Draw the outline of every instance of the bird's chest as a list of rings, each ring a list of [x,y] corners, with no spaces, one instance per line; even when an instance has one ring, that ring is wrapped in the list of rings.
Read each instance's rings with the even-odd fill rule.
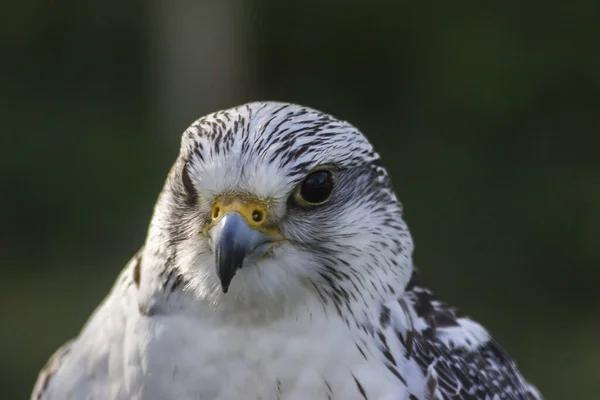
[[[148,319],[137,326],[133,336],[138,339],[126,345],[128,352],[128,365],[140,367],[130,369],[126,377],[128,396],[149,399],[169,398],[188,399],[262,399],[364,399],[363,392],[368,394],[370,399],[388,398],[384,394],[399,393],[398,382],[381,362],[371,357],[365,345],[357,343],[345,324],[337,321],[313,325],[308,322],[291,321],[264,325],[243,324],[239,325],[228,325],[209,320],[202,321],[170,317],[163,319]]]

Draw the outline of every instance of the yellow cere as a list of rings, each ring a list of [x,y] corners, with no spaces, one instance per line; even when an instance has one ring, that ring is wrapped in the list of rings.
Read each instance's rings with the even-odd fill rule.
[[[217,224],[226,213],[235,212],[242,216],[251,228],[256,229],[273,236],[277,236],[279,233],[278,229],[269,223],[269,217],[268,202],[247,194],[237,193],[233,194],[222,195],[218,197],[213,205],[211,213],[211,222],[209,228]]]

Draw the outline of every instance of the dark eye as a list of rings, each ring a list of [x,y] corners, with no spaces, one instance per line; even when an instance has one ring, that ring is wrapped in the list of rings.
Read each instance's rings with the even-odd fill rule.
[[[188,196],[192,200],[196,198],[197,194],[196,190],[193,184],[189,175],[189,172],[187,164],[183,167],[182,174],[182,182],[185,189],[185,191]]]
[[[309,205],[319,205],[325,203],[330,199],[334,185],[332,173],[328,170],[319,170],[309,174],[302,183],[297,194],[297,197],[300,202]]]

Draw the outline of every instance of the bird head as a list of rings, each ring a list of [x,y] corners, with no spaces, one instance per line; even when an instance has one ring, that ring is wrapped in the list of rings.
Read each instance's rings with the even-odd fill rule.
[[[412,240],[401,215],[401,209],[379,156],[362,133],[350,124],[313,109],[285,103],[257,102],[214,113],[197,120],[183,134],[179,156],[172,169],[156,207],[146,246],[162,250],[169,265],[184,276],[188,286],[202,296],[213,300],[229,296],[240,298],[263,296],[274,299],[308,288],[325,297],[345,297],[353,287],[372,287],[383,294],[396,280],[402,288],[411,275]]]

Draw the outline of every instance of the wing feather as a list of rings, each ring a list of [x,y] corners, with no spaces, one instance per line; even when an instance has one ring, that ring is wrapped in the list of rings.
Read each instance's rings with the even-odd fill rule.
[[[541,396],[534,387],[527,383],[517,368],[515,363],[489,335],[482,326],[469,319],[456,308],[439,301],[431,291],[423,287],[416,271],[407,288],[404,298],[414,311],[415,317],[424,323],[415,325],[411,336],[412,344],[409,356],[415,360],[425,375],[428,396],[432,399],[457,400],[469,399],[520,400],[541,400]]]
[[[63,364],[65,357],[67,357],[70,352],[73,343],[73,339],[64,344],[52,355],[40,372],[36,382],[31,396],[31,400],[41,400],[46,399],[47,390],[52,377],[56,374]]]
[[[40,372],[31,396],[31,400],[113,398],[120,398],[120,385],[113,385],[111,379],[116,376],[123,379],[123,351],[125,330],[132,301],[132,294],[136,289],[136,267],[139,263],[139,255],[136,255],[123,270],[109,294],[89,319],[78,336],[66,343],[55,352]]]

